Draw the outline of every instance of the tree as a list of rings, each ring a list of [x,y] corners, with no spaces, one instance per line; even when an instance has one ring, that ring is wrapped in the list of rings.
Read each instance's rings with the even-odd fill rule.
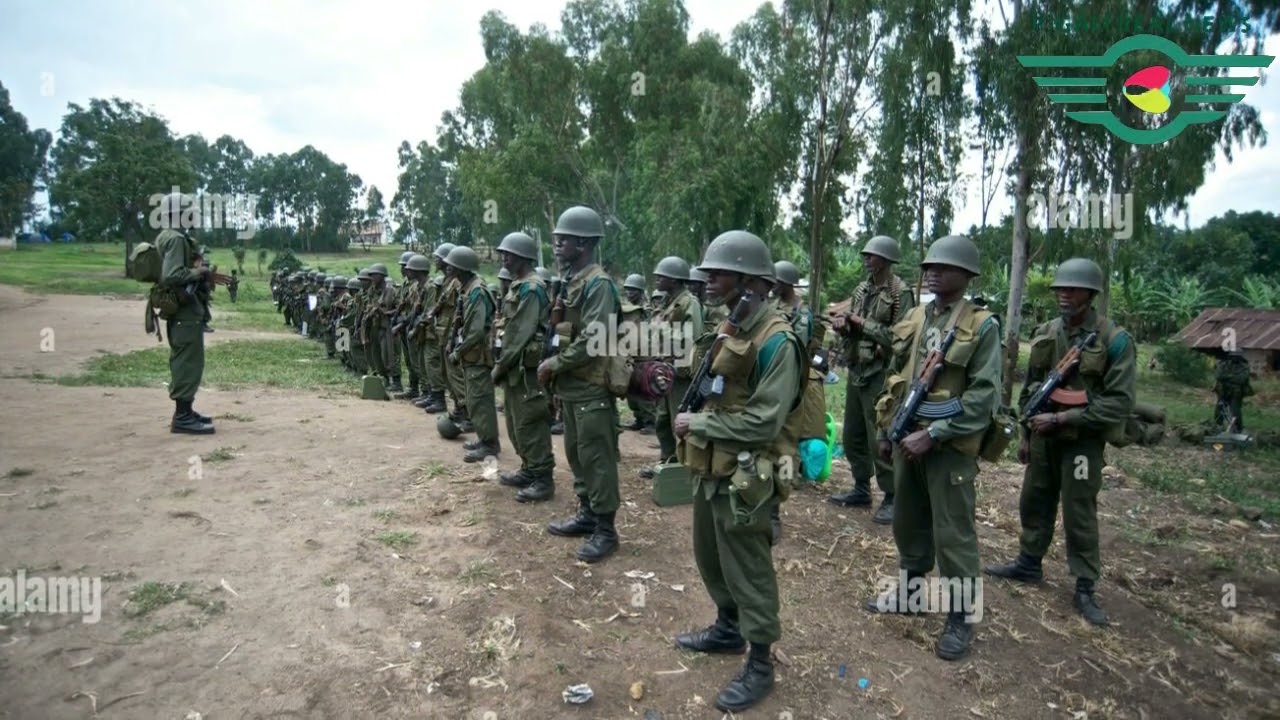
[[[370,220],[381,220],[385,211],[385,206],[382,194],[376,186],[370,186],[366,196],[366,210],[365,217]]]
[[[0,235],[5,235],[19,228],[34,212],[33,196],[44,173],[46,157],[51,141],[51,135],[44,129],[29,129],[26,117],[12,108],[9,91],[0,82]]]
[[[82,236],[101,239],[122,235],[125,242],[125,273],[129,274],[128,259],[134,242],[149,234],[146,219],[161,197],[177,188],[191,188],[197,180],[192,164],[162,118],[143,111],[133,103],[113,98],[109,100],[92,99],[86,109],[72,103],[62,122],[59,139],[52,153],[53,177],[49,185],[50,203],[64,213],[66,223],[76,228]]]

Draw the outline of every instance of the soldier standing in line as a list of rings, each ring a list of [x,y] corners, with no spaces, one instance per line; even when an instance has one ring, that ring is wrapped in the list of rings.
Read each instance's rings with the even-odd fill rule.
[[[452,249],[444,262],[451,267],[460,287],[457,301],[462,305],[462,319],[449,355],[450,365],[459,367],[465,380],[465,395],[468,414],[477,435],[477,440],[464,443],[464,461],[469,463],[481,461],[488,457],[497,456],[501,450],[497,424],[492,369],[494,365],[491,335],[497,302],[478,274],[479,258],[470,247],[460,246]]]
[[[362,324],[367,362],[373,375],[381,378],[390,388],[389,345],[388,341],[389,327],[389,315],[395,311],[395,292],[386,282],[388,273],[386,266],[381,263],[375,263],[367,268],[370,284],[364,296],[364,315]]]
[[[521,469],[515,473],[504,473],[499,479],[503,485],[520,488],[515,497],[518,502],[537,502],[551,499],[554,495],[553,473],[555,464],[549,425],[550,415],[546,391],[537,381],[537,368],[545,354],[550,302],[542,278],[532,269],[538,255],[537,241],[525,233],[515,232],[505,236],[497,249],[505,272],[512,278],[503,299],[503,308],[494,344],[502,351],[491,374],[494,384],[502,387],[504,415],[508,437],[521,460]]]
[[[625,298],[622,308],[623,321],[630,326],[631,337],[639,340],[641,333],[645,333],[644,346],[637,348],[636,362],[648,359],[641,351],[649,347],[649,328],[650,312],[645,294],[644,277],[639,274],[630,274],[625,280],[623,285]],[[654,435],[656,422],[656,402],[638,399],[628,396],[627,402],[634,418],[633,423],[627,428],[645,435]]]
[[[875,405],[884,388],[886,368],[892,349],[891,329],[915,304],[913,293],[891,269],[900,260],[898,241],[886,236],[877,236],[869,240],[863,248],[862,258],[869,277],[855,288],[848,313],[830,318],[833,330],[844,338],[849,367],[844,416],[842,444],[851,467],[854,484],[849,492],[831,496],[828,501],[837,505],[855,507],[871,506],[872,500],[870,483],[873,472],[884,499],[872,518],[874,523],[885,525],[892,523],[895,494],[893,468],[887,460],[878,458]]]
[[[171,423],[171,432],[182,434],[211,434],[215,432],[212,419],[193,410],[193,402],[202,380],[205,362],[204,343],[204,325],[207,312],[207,296],[198,288],[206,283],[211,271],[201,261],[198,245],[182,227],[183,196],[177,192],[164,197],[163,208],[167,213],[167,227],[158,234],[155,245],[162,260],[159,287],[169,301],[165,311],[166,333],[170,349],[169,366],[170,371],[169,398],[175,402],[175,411]]]
[[[664,306],[653,316],[652,325],[663,337],[659,345],[669,345],[671,354],[661,359],[675,366],[675,378],[671,391],[656,403],[656,431],[660,447],[660,463],[668,462],[675,456],[676,440],[673,430],[673,423],[679,404],[690,384],[694,368],[690,367],[684,354],[676,355],[681,349],[686,348],[703,334],[703,309],[697,298],[685,287],[690,278],[688,262],[678,257],[668,256],[659,261],[654,271],[657,289],[667,294]],[[644,478],[654,478],[656,469],[651,466],[642,469],[640,475]]]
[[[583,206],[574,206],[561,213],[554,231],[554,252],[565,275],[565,285],[556,301],[564,316],[553,330],[558,336],[556,355],[541,362],[537,372],[539,384],[549,385],[560,398],[564,420],[564,448],[574,479],[574,488],[579,507],[574,517],[547,525],[548,533],[565,537],[590,536],[575,556],[581,561],[595,563],[615,552],[619,545],[615,524],[616,514],[621,502],[618,475],[617,406],[607,384],[607,357],[594,357],[590,350],[594,335],[607,330],[620,309],[620,295],[613,280],[596,261],[596,251],[604,235],[604,223],[595,211]]]
[[[1060,316],[1038,327],[1030,344],[1030,359],[1020,400],[1023,410],[1042,383],[1070,349],[1096,331],[1098,337],[1080,350],[1079,363],[1061,389],[1085,391],[1087,400],[1084,406],[1067,407],[1054,404],[1028,420],[1019,450],[1019,461],[1026,465],[1020,500],[1021,532],[1019,556],[1010,562],[985,568],[989,575],[1038,584],[1043,577],[1042,558],[1050,547],[1061,502],[1069,572],[1076,577],[1073,605],[1090,624],[1107,625],[1106,615],[1093,596],[1101,565],[1096,500],[1101,487],[1106,439],[1121,433],[1136,401],[1136,346],[1126,331],[1095,311],[1091,304],[1103,288],[1104,275],[1099,265],[1085,258],[1072,258],[1059,265],[1051,288],[1055,291]]]
[[[741,653],[749,647],[749,656],[741,672],[718,694],[714,704],[721,711],[740,712],[755,705],[770,693],[774,680],[771,646],[780,638],[779,599],[771,546],[771,510],[790,493],[784,469],[795,456],[798,439],[792,424],[805,371],[801,346],[790,326],[768,298],[775,270],[768,249],[760,238],[744,231],[729,231],[713,239],[699,268],[709,274],[708,302],[738,306],[745,290],[752,293],[732,338],[727,340],[713,361],[712,372],[724,380],[722,393],[708,398],[700,412],[679,414],[675,420],[680,460],[694,475],[693,544],[695,559],[707,591],[718,608],[716,622],[705,629],[676,636],[676,647],[699,652]]]
[[[407,334],[402,331],[397,337],[393,337],[390,343],[394,353],[391,363],[393,386],[391,390],[395,399],[413,400],[417,398],[419,393],[418,387],[420,378],[419,371],[410,351]],[[398,262],[402,278],[401,284],[395,288],[397,308],[399,312],[403,312],[412,305],[406,299],[412,287],[416,285],[407,268],[408,261],[415,253],[407,250],[401,254]],[[409,387],[403,388],[401,371],[406,365],[409,370]]]
[[[1224,429],[1225,433],[1244,433],[1243,415],[1243,399],[1255,394],[1251,384],[1251,374],[1249,364],[1243,354],[1238,351],[1230,351],[1217,357],[1215,372],[1215,384],[1213,390],[1219,398],[1215,406],[1215,425]]]
[[[952,589],[945,625],[934,651],[939,658],[953,662],[968,655],[977,613],[966,612],[981,603],[979,555],[975,519],[977,456],[999,400],[1002,362],[1000,328],[991,313],[964,299],[970,281],[980,273],[980,255],[977,246],[965,236],[951,235],[933,242],[921,264],[925,283],[935,298],[930,304],[916,307],[892,329],[894,353],[884,393],[876,406],[882,418],[891,419],[930,353],[941,350],[942,342],[951,330],[956,333],[928,397],[959,400],[958,415],[936,419],[913,418],[909,434],[897,442],[890,442],[887,420],[880,430],[879,455],[886,461],[892,456],[897,503],[891,522],[901,570],[909,588],[929,573],[936,561],[943,581]],[[895,590],[867,601],[865,608],[873,613],[914,613],[919,608],[901,605],[902,592]]]
[[[424,296],[424,306],[428,313],[422,324],[422,331],[425,339],[424,356],[424,371],[429,388],[425,398],[421,398],[414,403],[430,415],[447,411],[446,393],[448,386],[446,360],[444,348],[447,338],[442,326],[453,319],[452,310],[446,316],[443,304],[445,291],[448,286],[447,267],[443,260],[455,246],[450,243],[443,243],[432,252],[432,260],[438,273],[430,282]],[[455,395],[455,403],[459,400]]]
[[[341,318],[349,301],[347,295],[347,286],[348,280],[345,276],[337,275],[329,279],[330,286],[329,303],[326,314],[325,341],[327,358],[339,357],[337,342],[337,334]]]
[[[414,401],[425,394],[426,383],[424,363],[425,349],[421,318],[427,311],[424,307],[424,299],[430,286],[426,279],[432,265],[426,257],[417,253],[412,253],[407,260],[404,272],[406,279],[402,297],[398,334],[403,340],[405,362],[410,371],[410,385],[400,397],[407,400]]]

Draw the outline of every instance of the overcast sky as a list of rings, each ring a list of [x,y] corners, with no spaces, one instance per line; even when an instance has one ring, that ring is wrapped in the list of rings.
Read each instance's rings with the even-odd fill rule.
[[[245,141],[256,154],[291,153],[310,143],[382,191],[389,201],[397,185],[396,149],[401,141],[434,140],[441,112],[455,107],[462,83],[484,64],[478,21],[487,10],[497,9],[522,30],[539,21],[556,30],[564,0],[481,0],[477,2],[273,0],[171,1],[0,0],[0,79],[10,91],[12,104],[34,125],[56,132],[69,102],[85,105],[90,98],[115,96],[137,102],[164,116],[177,134],[201,133],[210,141],[225,133]],[[1280,211],[1280,195],[1272,184],[1280,158],[1280,136],[1268,146],[1239,152],[1229,165],[1223,156],[1189,207],[1193,227],[1230,209]],[[725,39],[761,3],[756,0],[685,0],[695,33],[708,28]],[[1248,102],[1259,108],[1268,133],[1280,132],[1280,89],[1272,82],[1246,90]],[[976,179],[958,204],[957,230],[966,229],[981,217]],[[1001,192],[992,207],[993,222],[1011,205]],[[964,170],[976,174],[979,159],[971,152]],[[1280,55],[1280,44],[1274,36],[1267,51]]]

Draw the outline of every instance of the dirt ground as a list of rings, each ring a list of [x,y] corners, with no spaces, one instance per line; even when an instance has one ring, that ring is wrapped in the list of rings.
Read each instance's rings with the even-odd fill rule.
[[[478,467],[462,463],[460,441],[440,440],[429,417],[403,402],[372,402],[307,392],[202,390],[195,407],[218,420],[216,436],[169,435],[171,405],[163,389],[64,387],[30,378],[71,372],[96,353],[149,348],[139,301],[32,295],[0,287],[0,533],[4,575],[102,577],[103,615],[96,625],[73,615],[27,614],[0,621],[0,718],[194,718],[721,718],[710,702],[743,658],[681,654],[671,646],[673,634],[704,625],[715,616],[691,556],[690,507],[657,508],[636,471],[658,453],[652,438],[624,432],[619,554],[594,567],[573,560],[579,541],[548,536],[544,523],[573,511],[570,479],[557,436],[557,497],[549,504],[522,505]],[[742,716],[783,720],[855,718],[1280,718],[1279,531],[1224,508],[1198,516],[1118,475],[1100,496],[1105,574],[1098,596],[1115,623],[1108,629],[1091,629],[1073,613],[1060,536],[1046,561],[1047,582],[1036,589],[986,582],[983,620],[970,658],[946,664],[931,652],[942,618],[875,618],[859,607],[897,563],[889,530],[870,523],[868,511],[841,511],[823,502],[828,486],[796,493],[783,509],[785,537],[774,553],[784,610],[777,683],[770,699]],[[978,520],[984,563],[1016,553],[1019,467],[986,465],[980,478]],[[183,584],[182,598],[139,617],[129,594],[145,583]],[[560,693],[578,682],[590,684],[595,698],[583,706],[566,705]],[[401,532],[416,533],[416,543],[393,548],[381,541]],[[56,350],[40,352],[44,328],[55,330]],[[218,331],[209,342],[225,342],[253,335]],[[503,470],[519,466],[508,446],[499,461]],[[642,700],[628,695],[635,682],[645,683]],[[847,466],[839,466],[834,483],[847,485]],[[1222,607],[1228,588],[1237,606]]]

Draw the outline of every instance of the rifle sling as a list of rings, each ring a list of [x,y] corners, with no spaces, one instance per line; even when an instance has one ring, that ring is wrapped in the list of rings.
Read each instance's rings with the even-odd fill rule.
[[[918,351],[922,336],[925,330],[923,320],[921,326],[914,336],[907,366],[908,371],[904,376],[910,379],[914,379],[917,375]],[[962,298],[961,300],[957,301],[956,305],[948,319],[948,322],[953,329],[959,323],[961,311],[968,307],[968,301]],[[922,307],[921,313],[922,317],[926,311]]]

